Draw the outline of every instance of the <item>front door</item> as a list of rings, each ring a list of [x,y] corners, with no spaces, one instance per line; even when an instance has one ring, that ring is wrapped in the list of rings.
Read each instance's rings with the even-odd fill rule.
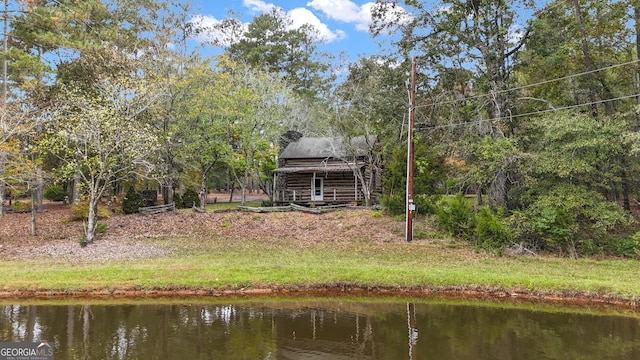
[[[323,178],[321,177],[315,177],[315,175],[312,179],[311,190],[311,200],[314,201],[323,201]]]

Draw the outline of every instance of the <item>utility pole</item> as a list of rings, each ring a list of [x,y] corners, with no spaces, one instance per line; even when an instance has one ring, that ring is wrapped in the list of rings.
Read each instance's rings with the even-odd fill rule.
[[[3,23],[3,77],[2,100],[2,105],[5,105],[7,101],[7,59],[8,43],[7,39],[8,33],[7,35],[8,29],[8,0],[4,0]]]
[[[406,199],[406,241],[410,243],[413,239],[413,211],[416,209],[413,200],[414,154],[413,133],[415,118],[416,75],[416,56],[412,58],[411,74],[409,116],[408,136],[407,139],[408,143],[407,170]]]
[[[7,98],[7,59],[8,43],[7,39],[8,25],[8,0],[4,0],[3,19],[3,69],[2,102],[1,106],[6,108]],[[0,219],[3,215],[3,209],[5,197],[6,186],[4,181],[0,180]],[[0,174],[4,173],[5,163],[5,155],[0,153]],[[6,111],[4,108],[2,111]],[[0,125],[4,126],[4,124],[0,124]]]

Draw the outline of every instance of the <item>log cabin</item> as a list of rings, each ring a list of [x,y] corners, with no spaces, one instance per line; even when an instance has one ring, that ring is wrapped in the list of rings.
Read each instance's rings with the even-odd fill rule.
[[[281,151],[278,161],[279,166],[274,172],[275,179],[274,203],[281,205],[293,203],[306,206],[345,204],[361,204],[373,199],[372,193],[376,193],[380,191],[381,184],[379,166],[379,157],[376,151],[377,141],[376,136],[359,136],[345,142],[341,137],[299,137],[288,143]]]

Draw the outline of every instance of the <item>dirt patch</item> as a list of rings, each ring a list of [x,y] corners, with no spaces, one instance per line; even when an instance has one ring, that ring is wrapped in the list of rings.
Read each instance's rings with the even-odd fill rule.
[[[0,259],[20,259],[38,257],[86,262],[90,261],[101,262],[112,260],[128,260],[154,258],[170,255],[171,249],[143,240],[148,239],[177,239],[183,237],[198,237],[203,238],[218,237],[232,240],[259,239],[293,242],[302,247],[329,242],[337,244],[358,241],[378,243],[404,242],[404,224],[391,219],[371,217],[366,209],[342,211],[318,215],[303,213],[283,213],[261,214],[234,211],[217,213],[212,212],[198,213],[189,209],[152,215],[119,215],[114,213],[109,219],[99,220],[107,226],[107,235],[86,247],[80,247],[84,224],[80,221],[71,221],[71,212],[68,206],[56,203],[47,203],[44,212],[36,215],[36,236],[31,236],[31,213],[5,214],[0,220]]]

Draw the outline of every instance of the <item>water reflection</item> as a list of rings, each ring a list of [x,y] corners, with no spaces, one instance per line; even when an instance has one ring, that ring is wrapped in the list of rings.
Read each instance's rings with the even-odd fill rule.
[[[163,304],[28,306],[14,305],[0,306],[0,342],[49,340],[55,344],[55,359],[292,359],[561,359],[640,359],[640,321],[633,317],[511,309],[503,307],[424,303],[380,303],[344,301],[323,301],[213,304]]]

